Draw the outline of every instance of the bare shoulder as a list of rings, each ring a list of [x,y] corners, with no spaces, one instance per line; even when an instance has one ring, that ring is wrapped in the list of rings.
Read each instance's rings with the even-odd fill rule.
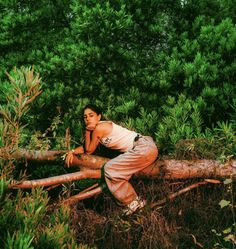
[[[96,127],[96,130],[101,137],[105,136],[111,133],[112,129],[112,122],[110,121],[102,121],[101,123],[100,121]]]

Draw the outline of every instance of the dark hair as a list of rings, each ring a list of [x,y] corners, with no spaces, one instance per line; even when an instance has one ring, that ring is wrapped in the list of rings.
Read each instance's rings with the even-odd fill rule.
[[[85,109],[90,109],[96,113],[98,115],[100,115],[101,114],[102,116],[102,112],[100,108],[97,106],[93,104],[89,104],[85,106],[82,111],[84,114]]]

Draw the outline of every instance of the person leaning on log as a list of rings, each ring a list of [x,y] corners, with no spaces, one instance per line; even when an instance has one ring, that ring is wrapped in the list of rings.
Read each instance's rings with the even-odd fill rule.
[[[148,136],[144,136],[118,125],[111,121],[101,121],[102,113],[99,107],[91,104],[83,107],[83,116],[86,127],[85,132],[85,149],[81,146],[76,148],[68,153],[66,160],[66,164],[70,166],[77,154],[85,153],[92,154],[96,149],[99,143],[100,143],[109,148],[117,150],[123,153],[107,162],[104,166],[104,173],[105,181],[109,190],[118,201],[125,206],[123,212],[125,215],[129,215],[142,208],[146,205],[146,200],[139,197],[132,186],[129,181],[133,174],[140,172],[145,172],[145,169],[155,161],[158,155],[158,150],[152,138]]]

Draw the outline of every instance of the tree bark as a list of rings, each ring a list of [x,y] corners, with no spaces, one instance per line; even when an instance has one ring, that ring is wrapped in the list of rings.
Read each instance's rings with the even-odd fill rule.
[[[55,161],[61,159],[62,156],[67,153],[67,151],[61,150],[58,151],[54,150],[49,151],[37,150],[32,150],[20,149],[16,151],[11,152],[9,157],[9,151],[6,151],[5,148],[1,148],[0,151],[0,158],[5,158],[5,154],[7,154],[8,155],[7,159],[14,159],[18,160],[23,159],[27,161]]]
[[[172,159],[168,160],[157,160],[144,171],[136,175],[138,177],[158,178],[173,179],[200,178],[227,178],[232,177],[235,181],[236,177],[236,160],[231,160],[224,163],[214,160],[208,160],[204,159],[200,160],[175,160]],[[23,150],[19,150],[12,153],[11,157],[15,159],[23,159],[29,161],[54,161],[58,160],[63,161],[62,156],[66,154],[66,151],[39,151]],[[99,169],[111,159],[93,155],[82,154],[74,158],[72,166],[76,166],[82,169]],[[3,159],[4,155],[3,150],[0,150],[0,155]]]
[[[28,180],[17,182],[18,181],[14,181],[7,187],[13,189],[19,188],[23,189],[30,188],[36,188],[36,187],[56,185],[68,182],[70,182],[85,179],[93,178],[94,179],[100,179],[101,177],[101,171],[99,170],[83,170],[78,172],[66,174],[63,175],[50,177],[41,179],[33,180]]]
[[[69,205],[82,200],[93,197],[93,196],[100,195],[98,194],[102,193],[102,186],[97,186],[95,187],[91,186],[94,188],[89,188],[85,191],[81,192],[80,193],[70,197],[62,201],[62,204]]]

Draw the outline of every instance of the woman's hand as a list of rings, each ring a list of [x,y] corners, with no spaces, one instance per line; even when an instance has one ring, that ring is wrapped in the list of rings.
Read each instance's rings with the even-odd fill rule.
[[[90,124],[86,126],[86,130],[88,131],[92,131],[96,128],[97,124],[93,125],[95,124]]]
[[[65,160],[67,166],[70,167],[73,162],[74,156],[78,154],[82,154],[84,153],[84,149],[83,146],[80,146],[76,148],[76,149],[69,151]]]
[[[69,151],[65,160],[67,167],[70,167],[73,161],[74,155],[73,151]]]

